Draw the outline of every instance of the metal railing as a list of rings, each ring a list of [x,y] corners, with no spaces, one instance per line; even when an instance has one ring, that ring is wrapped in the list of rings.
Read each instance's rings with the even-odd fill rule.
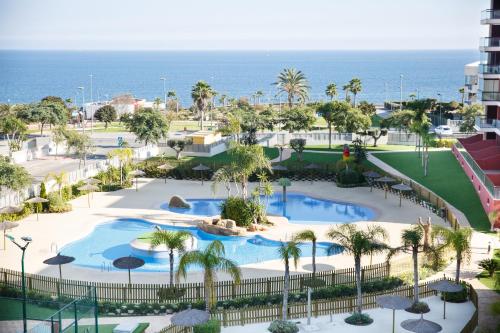
[[[481,91],[482,101],[500,101],[500,92],[493,92],[485,91]]]
[[[484,48],[485,47],[500,47],[500,38],[498,37],[482,37],[480,40],[480,46]]]
[[[488,118],[484,116],[477,116],[475,120],[475,125],[479,128],[499,128],[500,130],[500,120],[492,118]]]
[[[481,21],[496,19],[500,19],[500,10],[492,9],[486,9],[481,12]]]
[[[500,74],[500,65],[495,65],[481,64],[479,68],[480,72],[483,74]],[[471,88],[472,90],[472,87]]]

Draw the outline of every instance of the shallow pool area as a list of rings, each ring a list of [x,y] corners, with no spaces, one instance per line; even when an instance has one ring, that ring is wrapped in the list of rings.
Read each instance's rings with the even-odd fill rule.
[[[261,196],[261,201],[267,209],[267,214],[287,217],[290,223],[300,224],[346,223],[350,222],[374,220],[378,214],[371,208],[353,203],[333,201],[325,199],[321,199],[298,193],[287,193],[287,201],[283,201],[282,193],[275,193],[268,198]],[[162,209],[177,213],[201,216],[212,216],[220,214],[220,206],[224,199],[185,199],[192,206],[189,208],[170,208],[167,203],[161,205]]]
[[[153,231],[156,224],[141,219],[118,219],[97,225],[89,235],[65,246],[61,250],[62,254],[75,257],[74,265],[89,268],[105,270],[117,270],[112,265],[113,260],[125,256],[131,255],[139,257],[145,260],[145,265],[136,270],[146,272],[163,272],[168,271],[168,259],[145,251],[137,251],[129,243],[145,232]],[[279,241],[271,240],[258,235],[250,236],[221,236],[209,234],[194,227],[187,227],[159,225],[161,229],[176,231],[185,230],[193,235],[197,249],[203,249],[214,240],[219,240],[224,244],[227,258],[233,260],[239,265],[252,264],[279,258],[278,253]],[[327,256],[327,250],[333,243],[319,242],[317,248],[317,256]],[[303,257],[311,257],[312,246],[306,243],[300,245]],[[342,253],[342,248],[338,245],[333,254]],[[197,271],[196,266],[190,270]],[[177,256],[174,261],[179,262]]]

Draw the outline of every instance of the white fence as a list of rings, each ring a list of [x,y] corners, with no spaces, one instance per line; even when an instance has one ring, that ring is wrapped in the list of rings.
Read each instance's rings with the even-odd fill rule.
[[[87,164],[81,168],[68,172],[68,184],[74,184],[80,181],[94,176],[101,171],[105,171],[111,165],[116,167],[119,166],[119,162],[117,158],[109,160],[101,160]],[[11,205],[19,205],[31,196],[38,195],[40,191],[40,184],[32,184],[27,188],[18,192],[9,192],[5,189],[2,189],[0,196],[0,208]],[[158,155],[158,147],[153,145],[133,149],[133,156],[134,160],[143,160]],[[51,179],[45,182],[47,192],[51,192],[57,190],[55,181]]]

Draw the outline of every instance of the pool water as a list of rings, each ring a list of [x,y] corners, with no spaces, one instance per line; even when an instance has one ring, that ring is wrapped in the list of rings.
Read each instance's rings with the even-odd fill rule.
[[[295,193],[287,193],[287,202],[284,202],[281,193],[276,193],[267,199],[261,196],[261,201],[267,208],[267,214],[272,215],[285,216],[291,223],[302,224],[344,223],[349,222],[373,220],[377,217],[374,210],[370,208],[352,203],[340,202],[314,198],[306,195]],[[220,206],[224,199],[186,199],[190,204],[191,208],[170,208],[167,203],[163,204],[161,208],[172,212],[192,215],[205,216],[212,216],[220,214]]]
[[[129,243],[145,232],[154,231],[154,224],[145,220],[133,219],[119,219],[96,226],[92,233],[81,239],[64,246],[61,250],[62,254],[76,257],[74,264],[83,267],[99,269],[110,266],[112,270],[118,270],[112,267],[113,260],[123,256],[133,255],[145,259],[145,265],[136,270],[150,272],[164,272],[169,270],[169,263],[167,258],[158,257],[132,248]],[[175,231],[184,230],[189,231],[196,239],[197,249],[204,249],[214,240],[220,240],[224,244],[227,258],[233,260],[239,265],[256,263],[279,258],[278,253],[279,241],[270,240],[257,235],[249,237],[237,236],[221,236],[209,234],[194,227],[160,226],[162,229]],[[317,256],[326,256],[328,249],[333,243],[321,242],[317,244]],[[303,257],[311,257],[312,248],[311,244],[306,243],[300,245]],[[334,254],[342,252],[340,245]],[[196,266],[190,270],[200,270]],[[179,259],[175,257],[176,265]]]

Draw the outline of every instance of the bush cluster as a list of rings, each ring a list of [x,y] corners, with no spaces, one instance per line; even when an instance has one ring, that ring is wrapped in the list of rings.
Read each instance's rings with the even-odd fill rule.
[[[369,325],[374,322],[373,321],[373,320],[368,314],[356,312],[350,316],[345,319],[345,322],[352,325],[360,326],[364,326]]]
[[[447,302],[456,303],[462,303],[468,301],[468,288],[465,282],[460,283],[462,284],[463,290],[458,292],[452,292],[454,293],[446,292],[442,293],[441,299],[443,299],[443,296],[445,296]]]
[[[237,226],[243,227],[247,227],[256,222],[260,223],[265,222],[263,216],[264,214],[261,206],[256,202],[252,200],[246,200],[242,198],[238,197],[228,197],[221,205],[221,217],[224,219],[230,219],[235,221]]]
[[[193,333],[220,333],[221,331],[221,325],[219,321],[215,319],[210,319],[207,323],[199,325],[194,326],[193,329]]]
[[[20,212],[12,214],[0,214],[0,221],[16,221],[21,220],[30,215],[34,210],[33,205],[31,204],[24,204],[23,208]]]
[[[440,148],[450,148],[456,143],[456,139],[436,139],[432,140],[430,145],[431,147]]]
[[[299,329],[295,323],[290,321],[278,320],[276,320],[272,322],[268,328],[268,331],[272,333],[295,333],[299,332]]]

